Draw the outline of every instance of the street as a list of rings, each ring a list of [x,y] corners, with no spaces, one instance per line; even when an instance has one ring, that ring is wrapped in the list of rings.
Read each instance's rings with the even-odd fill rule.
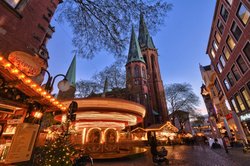
[[[212,150],[207,146],[192,146],[178,145],[174,146],[167,146],[166,148],[168,151],[168,157],[170,165],[179,166],[235,166],[245,166],[249,165],[250,159],[250,154],[244,154],[241,148],[234,148],[229,150],[229,154],[225,153],[224,149]],[[94,166],[150,166],[154,165],[152,161],[151,155],[149,150],[145,155],[137,156],[131,158],[127,158],[111,160],[100,160],[94,161]]]

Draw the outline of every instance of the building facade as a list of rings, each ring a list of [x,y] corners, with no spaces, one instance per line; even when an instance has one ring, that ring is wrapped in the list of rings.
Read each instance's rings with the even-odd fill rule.
[[[249,130],[250,124],[250,22],[250,2],[247,0],[242,0],[238,1],[234,0],[218,0],[216,4],[210,35],[207,49],[207,53],[211,60],[211,64],[218,77],[218,82],[222,88],[222,90],[227,98],[232,109],[238,116],[242,125],[246,135],[249,139],[250,134]]]
[[[56,9],[58,4],[62,2],[61,0],[45,0],[41,1],[37,0],[2,0],[0,3],[0,41],[1,45],[0,48],[0,54],[5,57],[9,60],[21,70],[26,74],[31,77],[37,82],[41,83],[43,78],[38,78],[39,74],[45,75],[41,70],[41,68],[47,69],[49,56],[46,46],[48,40],[52,35],[55,29],[50,24],[51,19]]]
[[[11,160],[13,156],[10,149],[12,145],[16,147],[14,136],[18,135],[17,138],[22,138],[24,137],[17,134],[28,133],[22,129],[28,129],[33,127],[33,129],[29,131],[34,133],[30,137],[25,135],[25,140],[30,143],[30,147],[28,149],[23,148],[26,157],[22,161],[30,160],[32,149],[35,141],[39,126],[38,124],[44,112],[48,110],[52,111],[61,110],[65,110],[67,109],[40,85],[43,80],[43,69],[47,69],[48,65],[47,61],[49,57],[46,47],[46,43],[54,31],[54,28],[50,25],[50,21],[58,4],[62,1],[58,0],[45,0],[41,1],[37,0],[1,0],[0,3],[0,153],[0,165],[7,163],[20,162]]]
[[[132,27],[132,31],[129,50],[128,57],[126,65],[126,86],[128,93],[128,99],[140,103],[146,107],[147,111],[144,122],[144,126],[148,126],[152,124],[165,122],[168,118],[167,104],[166,103],[165,93],[159,67],[157,50],[154,45],[153,41],[149,33],[142,14],[141,13],[140,20],[139,31],[139,35],[138,40]]]

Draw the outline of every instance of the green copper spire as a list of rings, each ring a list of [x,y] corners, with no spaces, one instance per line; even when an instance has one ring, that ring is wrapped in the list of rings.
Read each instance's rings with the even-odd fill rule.
[[[76,79],[76,56],[74,56],[74,57],[66,74],[66,77],[68,81],[69,81],[71,85],[75,87]]]
[[[144,20],[144,17],[142,13],[141,12],[140,17],[139,33],[139,35],[138,40],[141,48],[150,48],[155,49],[155,47],[152,39],[150,35],[149,34],[146,24]]]
[[[138,41],[136,35],[134,31],[134,27],[132,25],[132,31],[131,35],[130,44],[129,50],[127,63],[131,62],[140,61],[144,63],[145,63],[145,62],[142,56]]]

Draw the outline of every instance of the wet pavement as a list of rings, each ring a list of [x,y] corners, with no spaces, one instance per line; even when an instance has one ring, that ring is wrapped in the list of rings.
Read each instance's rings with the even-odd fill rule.
[[[206,146],[193,146],[178,145],[174,146],[167,146],[168,154],[167,158],[169,159],[169,165],[178,166],[250,166],[250,153],[246,154],[242,153],[242,148],[236,148],[230,149],[227,155],[223,149],[219,149],[213,150]],[[152,157],[149,151],[144,154],[139,155],[128,158],[117,159],[109,160],[98,160],[94,161],[94,166],[153,166]]]

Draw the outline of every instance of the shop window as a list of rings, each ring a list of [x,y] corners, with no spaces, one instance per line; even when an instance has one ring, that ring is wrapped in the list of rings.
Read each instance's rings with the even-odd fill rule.
[[[233,2],[233,0],[226,0],[229,5],[231,6]]]
[[[243,24],[244,25],[246,25],[248,22],[250,15],[250,13],[245,6],[241,3],[237,13],[237,16]]]
[[[220,14],[225,22],[227,21],[228,15],[229,14],[225,7],[222,5],[221,9]]]
[[[236,23],[237,22],[233,22],[231,29],[231,31],[236,40],[238,41],[242,33],[241,29],[240,29]]]
[[[235,80],[237,80],[238,81],[241,77],[237,68],[235,65],[233,65],[231,70],[234,76]]]
[[[217,43],[220,43],[221,39],[221,36],[216,30],[215,35],[215,36]]]
[[[218,48],[218,46],[216,42],[214,40],[213,42],[213,47],[216,52],[217,52]]]
[[[226,80],[228,79],[224,79],[224,81],[223,81],[226,88],[228,91],[230,89],[230,85],[228,81]]]
[[[221,57],[219,59],[221,63],[223,68],[224,68],[226,64],[225,60],[223,56],[219,56]]]
[[[219,30],[221,34],[222,34],[224,30],[224,26],[222,22],[220,21],[222,20],[218,20],[217,27]]]
[[[231,86],[233,86],[235,82],[234,83],[234,79],[233,76],[231,72],[230,71],[227,75],[227,78]]]
[[[239,110],[234,99],[232,97],[231,102],[231,103],[236,113],[239,113]]]
[[[227,61],[230,57],[230,53],[228,49],[226,48],[228,47],[224,47],[223,49],[223,53]]]
[[[242,99],[239,94],[236,94],[235,96],[236,100],[239,105],[241,111],[245,111],[246,109],[246,108],[244,104]]]
[[[241,93],[245,101],[248,106],[249,109],[250,107],[250,97],[248,92],[244,87],[242,90],[241,88]]]
[[[240,69],[243,74],[248,70],[248,68],[245,62],[241,56],[239,56],[237,60],[236,60],[238,65]]]
[[[231,36],[228,36],[227,41],[226,40],[228,47],[229,47],[231,51],[235,48],[235,43]]]
[[[11,7],[16,8],[20,2],[22,0],[3,0],[11,6]]]
[[[217,63],[217,68],[220,74],[222,72],[222,68],[220,63]]]
[[[214,59],[215,57],[215,53],[213,49],[211,47],[210,51],[210,55],[211,54]]]
[[[250,61],[250,42],[247,42],[247,43],[243,50],[244,53],[248,59],[249,63]]]

